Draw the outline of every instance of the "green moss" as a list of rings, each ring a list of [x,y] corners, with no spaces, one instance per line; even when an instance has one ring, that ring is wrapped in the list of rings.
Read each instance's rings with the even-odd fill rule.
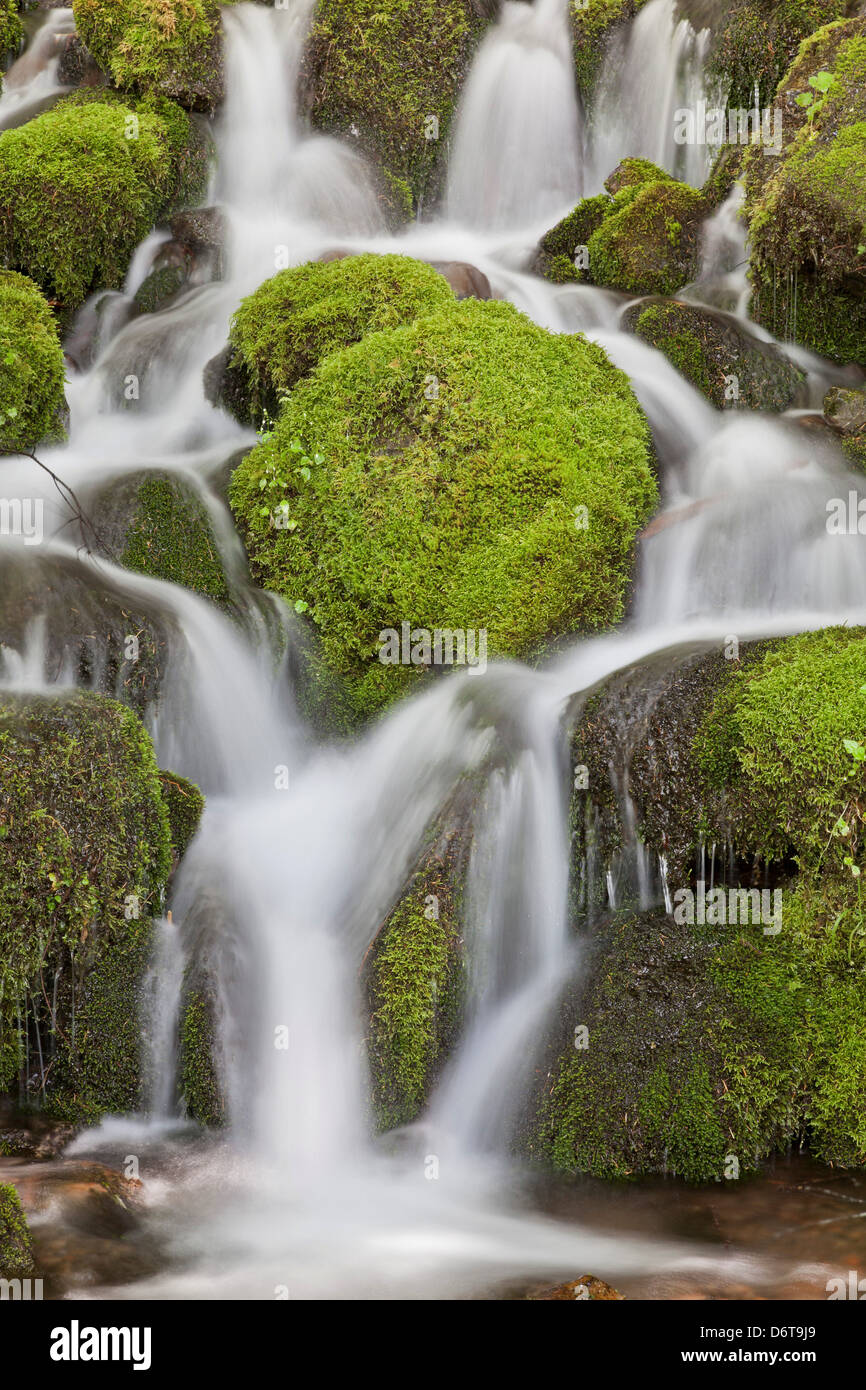
[[[188,1115],[202,1125],[212,1128],[220,1127],[225,1121],[225,1103],[214,1062],[215,1043],[212,1007],[207,997],[198,990],[190,990],[186,997],[181,1027],[181,1052],[180,1087]]]
[[[656,502],[646,424],[623,374],[612,367],[602,351],[579,336],[550,335],[505,303],[468,300],[402,328],[370,335],[357,345],[329,357],[294,392],[271,438],[248,456],[232,476],[231,503],[247,540],[253,571],[265,586],[307,606],[330,666],[350,681],[359,714],[370,713],[403,692],[419,674],[417,667],[381,663],[380,633],[409,621],[412,628],[486,630],[489,655],[522,655],[558,633],[608,626],[620,617],[635,535]],[[313,463],[307,478],[294,468],[295,448],[304,448]],[[294,529],[278,528],[272,519],[284,501]],[[585,528],[575,522],[578,507],[585,507]]]
[[[137,489],[135,507],[127,528],[121,562],[127,568],[181,585],[224,605],[229,602],[230,595],[227,581],[206,509],[191,487],[170,475],[155,475],[142,481]]]
[[[159,218],[200,183],[202,164],[186,115],[170,102],[140,103],[136,109],[99,92],[98,97],[69,98],[21,126],[0,134],[0,260],[9,268],[29,274],[66,312],[76,307],[94,289],[121,285],[133,250]],[[181,149],[191,151],[187,162]]]
[[[65,1092],[64,1109],[124,1108],[114,1103],[131,1095],[130,1074],[138,1059],[127,1020],[129,999],[122,994],[134,986],[131,962],[140,963],[146,953],[147,917],[158,905],[171,864],[168,818],[150,739],[133,713],[110,699],[83,693],[64,698],[36,697],[21,700],[7,696],[0,707],[0,1061],[0,1091],[16,1078],[23,1045],[21,1021],[42,1038],[43,1050],[58,1054],[50,1070],[50,1086]],[[58,978],[57,1008],[46,1015],[45,980]]]
[[[747,198],[746,204],[752,252],[753,316],[778,336],[792,338],[820,353],[842,361],[866,362],[866,210],[862,194],[866,173],[866,19],[828,25],[803,44],[796,61],[781,83],[777,100],[785,106],[785,141],[782,156],[776,160],[758,146],[750,150],[745,165]],[[832,85],[810,119],[795,97],[810,91],[809,79],[826,72],[832,75]]]
[[[605,180],[605,188],[611,196],[615,195],[625,188],[637,187],[645,184],[662,182],[675,183],[675,179],[659,166],[646,159],[629,157],[622,160],[617,167]]]
[[[607,40],[615,26],[631,20],[647,0],[571,0],[570,13],[574,47],[575,68],[579,87],[585,99],[591,97],[604,54]]]
[[[423,1109],[455,1031],[462,997],[459,922],[452,886],[443,865],[435,863],[418,874],[382,929],[373,963],[369,988],[371,1015],[367,1041],[378,1127],[388,1129],[412,1122]]]
[[[790,638],[772,647],[759,663],[733,673],[717,695],[697,736],[698,759],[711,790],[725,788],[725,814],[735,842],[769,859],[781,859],[793,851],[802,868],[840,867],[844,856],[860,854],[862,830],[855,816],[848,839],[832,834],[838,818],[858,800],[862,778],[844,747],[844,739],[866,742],[866,697],[860,691],[866,680],[866,643],[862,629],[834,628]]]
[[[698,268],[700,226],[708,210],[703,194],[687,185],[666,180],[621,190],[618,197],[628,194],[628,199],[608,215],[589,239],[590,274],[594,283],[631,294],[671,294],[694,277]]]
[[[10,1184],[0,1184],[0,1278],[5,1279],[28,1277],[36,1271],[29,1228],[15,1187]]]
[[[0,452],[14,452],[19,449],[33,449],[42,439],[62,437],[62,413],[65,405],[64,396],[65,365],[57,327],[50,309],[37,287],[26,277],[7,271],[0,271]]]
[[[72,0],[77,31],[91,54],[119,89],[153,92],[181,99],[185,104],[200,108],[212,107],[221,94],[221,56],[220,5],[235,0]]]
[[[770,346],[759,342],[745,333],[734,323],[713,313],[679,301],[663,301],[627,311],[623,322],[645,341],[665,354],[674,367],[717,408],[736,407],[752,409],[782,411],[793,405],[806,381],[806,374]]]
[[[754,105],[756,83],[758,90],[758,105],[762,108],[770,104],[779,82],[795,57],[801,42],[827,23],[841,18],[851,11],[849,0],[740,0],[731,10],[724,24],[714,37],[710,70],[727,88],[728,106],[748,109]]]
[[[312,119],[319,128],[358,140],[384,173],[391,214],[398,219],[409,211],[407,194],[416,208],[424,194],[448,134],[463,75],[480,26],[469,0],[392,0],[385,6],[378,0],[319,0],[306,57],[306,80],[312,95]]]
[[[454,294],[442,276],[427,264],[404,256],[366,254],[325,262],[314,262],[283,271],[267,281],[241,303],[232,323],[230,371],[236,377],[230,397],[243,402],[241,413],[245,421],[259,425],[264,414],[276,418],[283,397],[329,353],[358,341],[370,332],[391,329],[454,302]]]
[[[168,815],[171,845],[176,861],[182,859],[199,826],[205,805],[205,799],[199,788],[195,784],[173,772],[161,770],[159,775],[162,792]]]
[[[18,11],[18,0],[0,0],[0,63],[8,56],[14,56],[22,41],[23,31]],[[0,90],[2,90],[2,80],[0,80]]]
[[[541,238],[538,270],[547,278],[557,284],[588,278],[575,264],[575,257],[579,247],[588,247],[590,237],[600,226],[613,207],[612,199],[605,193],[581,200],[577,207]]]

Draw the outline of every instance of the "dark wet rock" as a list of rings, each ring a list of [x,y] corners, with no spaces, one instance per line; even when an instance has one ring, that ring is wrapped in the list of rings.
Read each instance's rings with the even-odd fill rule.
[[[677,300],[654,298],[630,307],[622,317],[622,326],[665,354],[677,370],[717,408],[738,408],[781,412],[800,402],[804,398],[807,376],[773,344],[764,342],[753,336],[735,317]]]
[[[62,85],[72,87],[102,87],[108,85],[107,77],[77,34],[72,34],[63,38],[57,70],[57,81]]]
[[[178,213],[171,219],[170,226],[174,238],[194,260],[199,261],[206,257],[213,263],[215,278],[219,278],[222,272],[223,251],[226,233],[225,219],[221,209],[214,207]]]
[[[433,261],[428,263],[441,274],[451,287],[458,300],[472,297],[483,300],[494,298],[488,277],[475,266],[464,262],[437,262]]]
[[[142,313],[154,313],[169,306],[178,295],[188,286],[188,269],[183,256],[171,263],[159,265],[151,271],[139,287],[134,297],[134,303],[137,310]]]

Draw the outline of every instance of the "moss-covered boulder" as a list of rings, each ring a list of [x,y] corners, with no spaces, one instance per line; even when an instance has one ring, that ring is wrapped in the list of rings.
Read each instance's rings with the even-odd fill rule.
[[[434,656],[422,650],[436,632],[465,634],[466,651],[484,641],[489,655],[525,656],[557,633],[608,626],[621,616],[635,535],[657,500],[645,421],[625,377],[583,336],[548,335],[508,304],[467,300],[390,332],[375,333],[327,359],[293,393],[270,439],[248,455],[233,476],[230,496],[257,578],[307,612],[318,629],[327,661],[349,683],[359,716],[370,713],[405,691]],[[410,662],[395,653],[392,635],[407,631],[422,630]]]
[[[181,1099],[187,1115],[205,1128],[219,1128],[224,1124],[226,1116],[226,1100],[224,1087],[216,1064],[217,1053],[213,990],[209,983],[198,979],[195,984],[188,982],[182,1005],[179,1047],[180,1054],[179,1083]]]
[[[866,18],[828,25],[802,44],[796,60],[779,86],[775,102],[784,112],[782,155],[777,158],[759,145],[750,149],[745,163],[746,205],[751,248],[752,316],[777,337],[792,339],[836,361],[866,363],[866,60]]]
[[[730,107],[750,109],[754,104],[756,87],[760,109],[770,105],[779,82],[796,56],[800,43],[824,25],[854,13],[857,0],[738,0],[730,8],[721,25],[714,27],[709,70],[727,91],[727,102]]]
[[[110,540],[121,564],[126,568],[180,585],[225,606],[230,602],[231,591],[212,525],[203,501],[192,485],[180,476],[158,472],[125,480],[100,501],[97,515],[101,533]]]
[[[199,788],[192,782],[176,773],[160,769],[159,778],[168,817],[170,842],[175,864],[181,860],[198,829],[205,804],[205,799]]]
[[[582,200],[573,211],[542,238],[536,269],[555,283],[582,280],[632,295],[671,294],[695,277],[699,268],[701,226],[719,199],[715,184],[705,192],[675,180],[647,160],[625,159],[606,181],[607,192]]]
[[[377,936],[364,968],[368,1019],[367,1048],[373,1087],[373,1105],[378,1127],[383,1131],[410,1123],[421,1113],[442,1071],[460,1027],[464,997],[462,890],[469,843],[465,818],[454,814],[441,831]]]
[[[823,417],[827,424],[839,434],[841,449],[850,465],[866,473],[866,391],[834,387],[828,393],[823,402]]]
[[[0,718],[0,1091],[25,1081],[31,1099],[44,1101],[69,1118],[90,1119],[104,1112],[133,1110],[140,1101],[138,989],[149,958],[151,915],[157,911],[171,865],[169,818],[150,739],[131,710],[97,695],[81,693],[64,697],[3,698]]]
[[[579,87],[586,101],[592,95],[609,39],[618,27],[631,21],[647,0],[570,0],[570,18],[573,37],[575,68]]]
[[[62,311],[71,312],[94,289],[120,287],[134,249],[162,215],[202,193],[207,166],[206,150],[183,110],[165,99],[129,104],[100,93],[71,96],[22,126],[0,133],[0,263],[30,276]]]
[[[666,857],[670,910],[596,915],[586,971],[565,990],[531,1147],[558,1167],[609,1176],[672,1171],[694,1181],[737,1178],[775,1149],[804,1140],[825,1162],[866,1164],[866,1125],[857,1099],[866,1071],[866,916],[858,886],[866,857],[861,815],[866,717],[866,637],[862,630],[834,629],[711,655],[666,674],[649,671],[623,676],[589,706],[576,735],[574,754],[588,774],[584,799],[596,808],[593,819],[582,805],[574,817],[578,860],[590,849],[581,827],[593,824],[602,866],[635,830],[644,847]],[[691,874],[695,850],[706,845],[702,874]],[[628,730],[627,783],[623,777],[623,727]],[[631,812],[622,801],[627,784]]]
[[[223,80],[220,7],[235,0],[72,0],[77,31],[93,58],[119,89],[170,96],[189,109],[212,110],[223,97]]]
[[[736,319],[679,301],[661,299],[633,306],[623,315],[622,326],[665,354],[675,368],[717,408],[744,408],[753,410],[784,411],[796,403],[806,384],[806,374],[774,347],[750,335]]]
[[[306,264],[283,271],[268,280],[243,301],[233,320],[228,351],[222,372],[205,372],[212,399],[230,409],[242,422],[259,426],[265,418],[277,419],[284,396],[329,353],[361,340],[368,332],[392,329],[454,302],[454,294],[444,278],[426,263],[404,256],[368,254]]]
[[[18,0],[0,0],[0,66],[5,66],[6,61],[15,55],[22,41],[23,32],[18,10]],[[2,77],[0,77],[0,91],[2,91]]]
[[[467,0],[392,0],[386,7],[377,0],[319,0],[305,58],[305,78],[312,121],[319,129],[345,137],[359,145],[382,174],[384,208],[395,222],[412,217],[427,189],[446,142],[463,77],[490,7]]]
[[[33,449],[42,439],[63,437],[65,367],[57,325],[50,308],[36,285],[26,277],[10,271],[0,271],[0,453]]]
[[[10,1184],[2,1183],[0,1187],[0,1279],[26,1278],[34,1274],[35,1268],[30,1231],[15,1188]]]

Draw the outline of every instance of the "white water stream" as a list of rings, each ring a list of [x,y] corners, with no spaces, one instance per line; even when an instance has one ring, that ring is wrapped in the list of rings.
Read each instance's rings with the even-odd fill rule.
[[[825,500],[854,486],[837,456],[786,421],[714,412],[658,353],[618,329],[621,300],[586,286],[556,288],[523,270],[538,234],[629,153],[673,165],[670,112],[699,88],[703,40],[674,19],[670,0],[651,0],[604,71],[601,103],[585,136],[569,67],[565,0],[510,3],[481,46],[464,92],[452,153],[446,217],[388,237],[362,160],[337,141],[307,133],[293,97],[312,0],[285,9],[243,4],[226,14],[228,97],[218,130],[219,166],[214,187],[229,224],[227,279],[104,335],[92,367],[69,380],[70,444],[44,456],[84,499],[141,468],[173,469],[197,486],[207,503],[231,573],[240,574],[239,544],[212,481],[222,462],[253,438],[204,401],[201,368],[223,345],[230,315],[242,296],[272,274],[280,247],[297,264],[338,245],[474,263],[497,292],[553,331],[586,331],[628,372],[654,431],[669,521],[642,545],[635,613],[622,633],[575,644],[541,672],[498,662],[480,680],[451,676],[407,700],[350,745],[320,745],[295,710],[285,659],[298,639],[295,615],[246,595],[245,630],[188,591],[87,558],[67,539],[63,506],[45,483],[47,543],[31,549],[4,537],[0,565],[37,574],[62,562],[83,583],[159,616],[171,630],[167,677],[150,721],[160,763],[196,779],[210,799],[202,826],[180,869],[154,972],[152,1116],[127,1128],[113,1120],[75,1149],[162,1141],[176,1105],[173,1039],[184,951],[209,936],[219,978],[222,1055],[230,1125],[220,1142],[178,1149],[172,1181],[152,1184],[153,1217],[178,1267],[118,1294],[136,1297],[311,1297],[458,1296],[510,1277],[617,1273],[686,1260],[685,1251],[608,1238],[527,1211],[507,1148],[556,993],[578,962],[567,914],[569,769],[563,710],[615,672],[661,652],[677,658],[725,640],[866,618],[866,544],[826,535]],[[370,1139],[358,974],[366,951],[417,860],[428,828],[468,772],[487,780],[470,868],[467,943],[470,988],[467,1024],[423,1120],[386,1142]],[[20,689],[72,682],[69,667],[48,674],[44,621],[19,649],[0,650],[2,683]],[[40,488],[29,461],[4,462],[7,490]],[[139,409],[123,402],[123,381],[133,372],[141,383]],[[279,1028],[288,1028],[289,1048],[273,1045]]]

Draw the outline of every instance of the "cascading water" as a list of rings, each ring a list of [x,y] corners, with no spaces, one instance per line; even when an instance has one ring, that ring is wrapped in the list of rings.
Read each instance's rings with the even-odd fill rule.
[[[825,499],[850,485],[839,459],[785,422],[714,412],[657,352],[618,330],[619,300],[587,286],[556,287],[522,272],[535,238],[521,229],[524,207],[540,220],[572,204],[581,187],[581,126],[568,55],[565,0],[508,5],[479,51],[461,103],[448,190],[448,220],[386,237],[361,158],[338,142],[306,133],[293,97],[312,0],[285,9],[241,4],[226,14],[228,97],[219,132],[218,195],[229,223],[228,276],[222,284],[197,286],[163,313],[109,323],[91,366],[70,381],[71,443],[46,455],[85,501],[130,472],[157,467],[181,474],[205,499],[244,621],[235,624],[194,594],[83,556],[59,531],[67,518],[46,481],[47,544],[33,550],[4,538],[0,561],[8,574],[55,569],[157,617],[169,633],[168,673],[150,722],[160,761],[197,780],[209,798],[201,829],[181,864],[154,969],[151,1118],[167,1121],[175,1094],[173,1031],[184,968],[203,949],[216,982],[228,1135],[180,1170],[150,1215],[178,1268],[115,1293],[125,1296],[270,1297],[277,1285],[297,1296],[459,1295],[529,1271],[552,1275],[598,1265],[611,1275],[684,1257],[681,1250],[600,1236],[530,1214],[505,1154],[549,1010],[578,959],[567,916],[569,770],[562,717],[611,675],[660,654],[673,660],[720,643],[732,629],[743,639],[863,615],[864,547],[825,544]],[[632,625],[618,634],[574,644],[541,672],[497,662],[479,679],[449,676],[398,707],[351,745],[319,746],[294,707],[288,659],[298,639],[293,614],[244,587],[237,538],[212,482],[226,458],[253,440],[203,399],[201,368],[222,345],[237,301],[277,267],[320,255],[349,238],[354,249],[397,249],[436,260],[469,259],[488,275],[494,290],[555,331],[587,331],[630,376],[651,424],[666,488],[665,511],[645,546]],[[359,980],[366,951],[399,894],[436,817],[468,776],[478,783],[469,887],[467,1021],[424,1119],[383,1143],[370,1139]],[[592,132],[593,169],[608,172],[623,154],[643,154],[673,168],[671,109],[698,86],[702,41],[674,18],[670,0],[650,0],[604,74]],[[47,618],[0,654],[3,686],[34,690],[73,682],[69,663],[50,669]],[[645,863],[638,866],[641,900],[667,892]],[[140,409],[125,407],[121,384],[131,372],[141,381]],[[77,1141],[79,1153],[121,1134],[116,1124]],[[131,269],[127,297],[159,243],[155,240]],[[33,493],[32,463],[9,463]]]

